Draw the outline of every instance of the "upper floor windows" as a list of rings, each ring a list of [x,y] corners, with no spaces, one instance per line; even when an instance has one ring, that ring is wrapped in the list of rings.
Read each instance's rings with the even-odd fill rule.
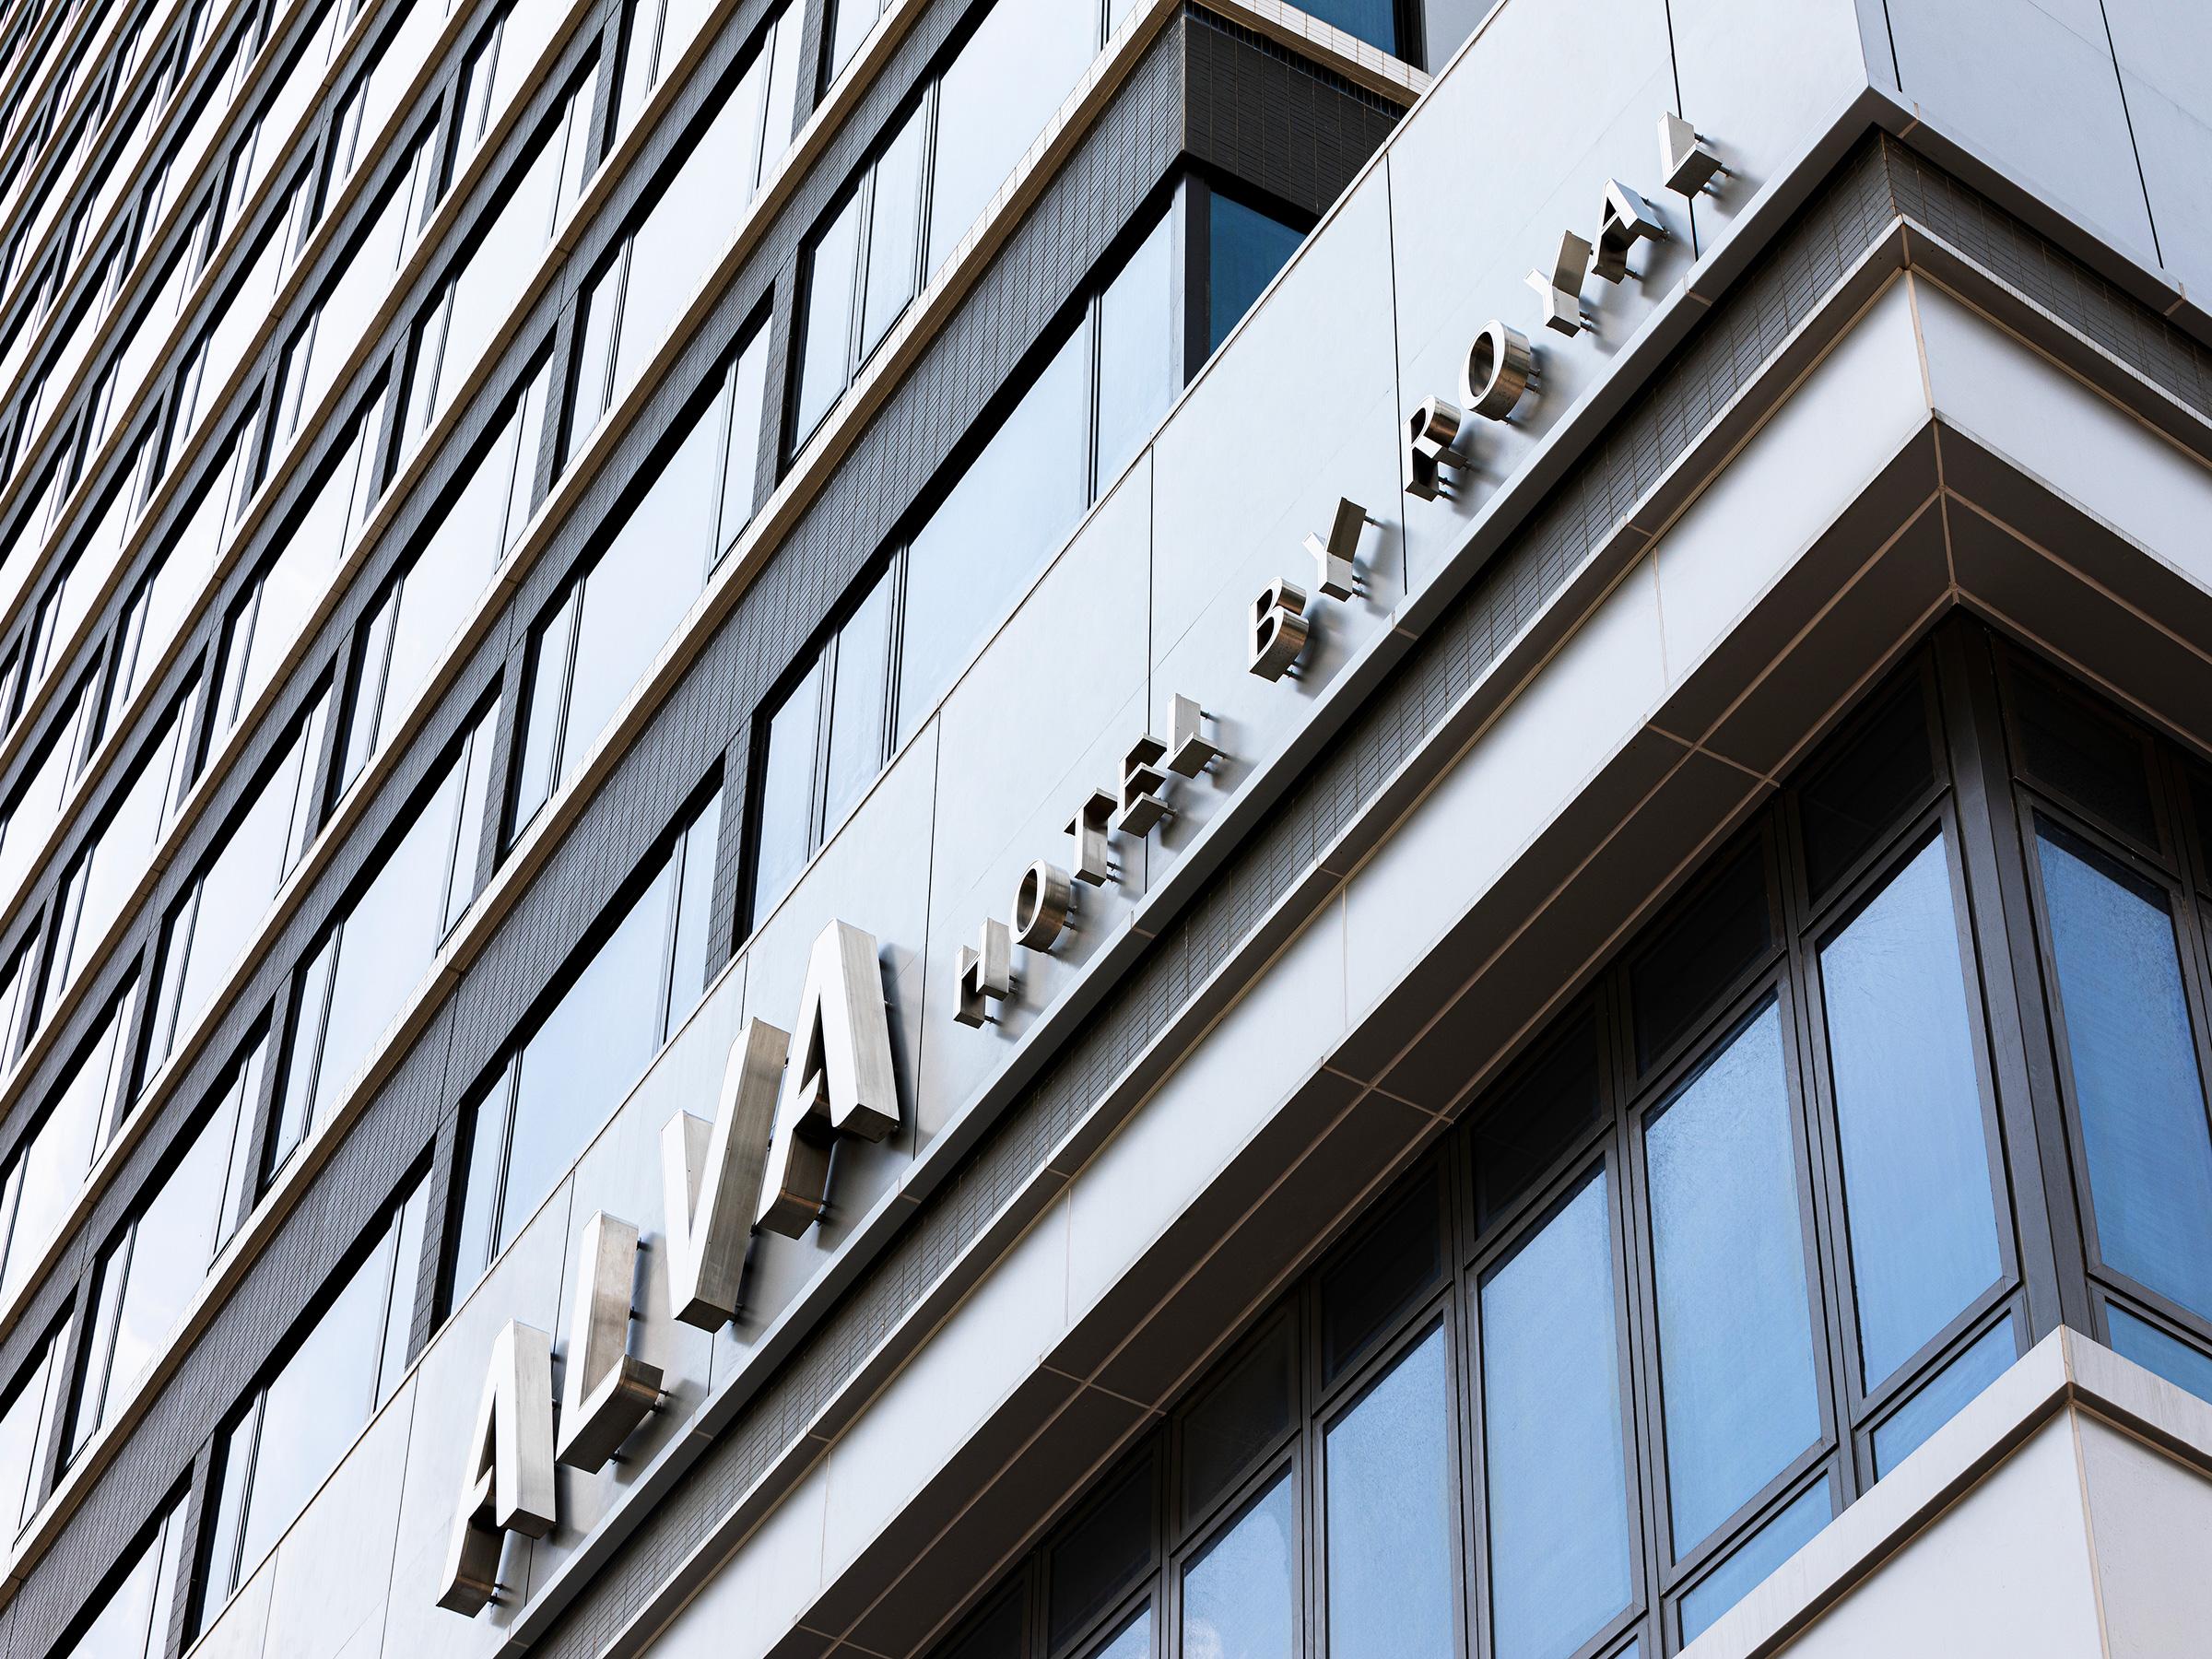
[[[193,1624],[196,1634],[268,1553],[406,1371],[427,1210],[427,1183],[418,1178],[370,1236],[365,1255],[341,1280],[334,1299],[292,1341],[288,1354],[220,1437],[208,1549]]]
[[[404,831],[380,860],[309,955],[296,978],[277,1112],[261,1179],[265,1184],[357,1074],[430,967],[441,942],[476,896],[497,707],[486,709],[449,759],[427,797],[406,816]]]
[[[694,414],[657,474],[615,529],[604,548],[577,576],[532,633],[530,674],[513,790],[510,839],[518,834],[583,756],[697,599],[708,572],[753,512],[753,455],[759,436],[767,346],[765,330],[758,328],[744,340],[708,402]]]
[[[61,1403],[61,1382],[68,1329],[66,1321],[45,1338],[23,1370],[0,1391],[0,1536],[12,1542],[43,1497],[42,1475],[58,1429]]]
[[[166,1653],[171,1606],[189,1532],[189,1502],[181,1496],[166,1507],[107,1590],[95,1599],[98,1610],[74,1641],[60,1651],[60,1659],[159,1659]]]
[[[798,19],[786,9],[763,27],[711,116],[629,234],[606,259],[588,285],[578,337],[575,387],[568,429],[571,453],[637,379],[722,253],[765,175],[787,147],[792,135]]]
[[[662,82],[696,37],[712,7],[708,0],[627,0],[624,12],[622,68],[618,103],[618,131],[627,131],[633,125],[652,89]],[[789,121],[785,121],[783,136],[788,137]]]
[[[1091,7],[1064,0],[997,0],[809,241],[804,268],[790,448],[800,448],[896,321],[925,277],[940,265],[1088,66],[1100,39],[1101,18]],[[844,0],[837,27],[841,41],[850,17],[869,9],[869,0]]]
[[[1297,233],[1241,204],[1230,205],[1267,231],[1194,238],[1221,198],[1200,179],[1182,182],[1135,245],[1082,304],[1073,327],[965,465],[949,467],[935,505],[868,574],[766,714],[756,736],[751,916],[761,920],[894,750],[922,724],[992,624],[1159,422],[1193,370],[1187,320],[1194,306],[1209,315],[1222,295],[1241,294],[1247,303],[1274,274],[1261,264],[1273,252],[1287,259]]]
[[[650,865],[642,890],[626,903],[596,944],[580,955],[565,988],[502,1058],[482,1093],[466,1111],[465,1194],[453,1249],[453,1302],[463,1300],[493,1258],[512,1241],[700,998],[709,967],[718,961],[709,926],[723,795],[718,788],[688,817]]]

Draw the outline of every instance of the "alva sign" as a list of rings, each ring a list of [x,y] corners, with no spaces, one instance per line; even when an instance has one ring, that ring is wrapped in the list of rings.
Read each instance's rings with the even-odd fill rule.
[[[712,1333],[735,1319],[748,1249],[759,1232],[802,1238],[825,1212],[836,1145],[843,1136],[879,1143],[900,1127],[901,1113],[877,940],[844,922],[832,922],[813,944],[791,1031],[752,1017],[732,1047],[713,1122],[679,1112],[662,1130],[665,1244],[674,1318]],[[579,1248],[569,1355],[557,1406],[549,1334],[512,1321],[497,1336],[472,1430],[439,1605],[472,1616],[495,1599],[505,1535],[545,1535],[557,1524],[556,1465],[599,1470],[664,1398],[660,1370],[629,1352],[639,1228],[601,1210],[587,1220]],[[1128,748],[1112,787],[1091,790],[1065,827],[1074,845],[1068,867],[1040,857],[1017,882],[1007,919],[985,918],[974,944],[958,949],[956,1021],[977,1029],[995,1023],[989,1006],[1019,994],[1014,951],[1049,952],[1069,931],[1082,886],[1104,887],[1120,879],[1112,851],[1115,838],[1143,839],[1175,814],[1175,791],[1205,781],[1223,756],[1197,700],[1172,696],[1167,740],[1144,733]],[[1409,413],[1401,429],[1406,492],[1422,500],[1450,493],[1441,470],[1473,468],[1464,432],[1470,417],[1506,421],[1538,386],[1536,352],[1527,338],[1495,319],[1477,331],[1465,359],[1461,406],[1430,396]],[[1248,614],[1246,671],[1272,683],[1297,674],[1319,623],[1318,598],[1347,602],[1365,591],[1358,554],[1371,516],[1357,502],[1340,500],[1327,535],[1308,536],[1315,589],[1277,580],[1253,599]],[[1590,325],[1580,293],[1587,276],[1620,283],[1635,243],[1669,233],[1640,194],[1614,180],[1606,186],[1595,239],[1564,231],[1550,266],[1529,273],[1547,329],[1572,337]],[[1726,170],[1689,125],[1670,113],[1660,118],[1662,165],[1669,189],[1693,196]]]

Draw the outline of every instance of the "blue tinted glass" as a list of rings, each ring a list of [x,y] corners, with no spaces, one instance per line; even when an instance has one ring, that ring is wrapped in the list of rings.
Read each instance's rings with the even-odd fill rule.
[[[1393,54],[1398,53],[1394,0],[1308,0],[1305,7],[1311,14]]]
[[[1501,1659],[1550,1659],[1571,1653],[1627,1604],[1632,1591],[1619,1387],[1617,1296],[1614,1283],[1607,1179],[1600,1169],[1512,1258],[1485,1279],[1480,1298],[1494,1653]]]
[[[2009,1317],[1973,1342],[1873,1434],[1873,1453],[1877,1479],[1900,1464],[2005,1372],[2018,1357],[2017,1341]]]
[[[1094,1651],[1093,1659],[1145,1659],[1151,1650],[1149,1608],[1139,1610],[1109,1641]]]
[[[1999,1275],[2001,1264],[1983,1122],[1944,844],[1939,837],[1915,855],[1820,954],[1865,1385],[1874,1389],[1933,1338]]]
[[[1264,214],[1216,193],[1209,197],[1210,270],[1209,275],[1209,351],[1218,348],[1300,245],[1302,234]]]
[[[2212,1402],[2212,1358],[2162,1330],[2116,1306],[2107,1306],[2112,1346],[2120,1354],[2201,1398]]]
[[[1823,1528],[1833,1515],[1828,1482],[1825,1478],[1779,1513],[1715,1571],[1683,1597],[1680,1607],[1683,1641],[1686,1645],[1718,1620]]]
[[[1800,1209],[1778,1010],[1771,1005],[1736,1033],[1685,1091],[1647,1124],[1646,1142],[1661,1354],[1661,1377],[1676,1556],[1687,1554],[1818,1438],[1820,1428]]]
[[[2161,895],[2127,880],[2112,864],[2044,825],[2039,828],[2039,851],[2100,1254],[2105,1264],[2201,1314],[2212,1317],[2212,1151],[2172,924]]]
[[[1439,1327],[1402,1359],[1328,1432],[1326,1445],[1327,1511],[1328,1650],[1333,1659],[1449,1659],[1454,1651],[1453,1625],[1453,1512],[1449,1488],[1448,1382],[1444,1332]]]
[[[1182,1647],[1185,1653],[1214,1659],[1289,1659],[1293,1652],[1293,1519],[1289,1481],[1287,1474],[1184,1571]]]

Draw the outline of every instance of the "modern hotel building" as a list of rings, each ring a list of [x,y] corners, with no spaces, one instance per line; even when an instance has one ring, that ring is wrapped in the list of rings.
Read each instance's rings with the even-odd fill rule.
[[[9,0],[0,37],[0,1658],[1569,1659],[2205,1653],[2212,1586],[2212,12],[2177,0]]]

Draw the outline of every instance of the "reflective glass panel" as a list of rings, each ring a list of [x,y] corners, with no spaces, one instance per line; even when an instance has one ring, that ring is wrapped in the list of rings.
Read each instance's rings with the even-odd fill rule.
[[[1770,1521],[1718,1569],[1683,1597],[1680,1606],[1683,1640],[1686,1644],[1707,1630],[1821,1530],[1833,1516],[1828,1480],[1823,1479]]]
[[[1600,1168],[1483,1283],[1480,1294],[1484,1427],[1492,1593],[1492,1638],[1499,1659],[1554,1659],[1573,1652],[1628,1603],[1632,1588],[1619,1371],[1618,1320],[1606,1173]]]
[[[808,255],[798,384],[794,401],[794,450],[801,446],[844,390],[850,367],[855,265],[859,250],[861,197],[857,191],[845,201],[817,239]]]
[[[1100,371],[1097,455],[1099,487],[1104,491],[1153,430],[1182,387],[1182,199],[1179,194],[1100,297]]]
[[[818,659],[771,717],[765,730],[766,753],[759,772],[752,924],[757,926],[792,883],[812,852],[813,787],[823,666]]]
[[[2206,1317],[2212,1317],[2212,1145],[2171,917],[2162,890],[2131,877],[2120,865],[2049,825],[2039,824],[2038,849],[2100,1254],[2106,1265]]]
[[[1209,351],[1218,348],[1303,241],[1301,233],[1259,211],[1215,192],[1209,194],[1210,269],[1208,275],[1209,310]]]
[[[2107,1310],[2112,1346],[2116,1352],[2206,1401],[2212,1401],[2212,1357],[2122,1308],[2108,1303]]]
[[[2009,1316],[1971,1343],[1873,1433],[1873,1453],[1877,1478],[1893,1469],[2006,1371],[2018,1357],[2017,1341]]]
[[[1779,1013],[1771,1003],[1709,1060],[1702,1072],[1645,1125],[1645,1139],[1674,1555],[1685,1556],[1817,1440],[1821,1429],[1801,1212]]]
[[[1910,675],[1907,683],[1817,764],[1814,775],[1797,791],[1808,889],[1817,900],[1935,782],[1924,697],[1919,677]]]
[[[1139,1461],[1068,1526],[1051,1552],[1048,1601],[1050,1645],[1056,1650],[1102,1613],[1153,1563],[1153,1489],[1151,1460],[1147,1456]]]
[[[1294,1559],[1296,1547],[1289,1477],[1286,1474],[1185,1569],[1182,1581],[1182,1651],[1211,1659],[1290,1659],[1294,1652]]]
[[[1771,944],[1771,917],[1760,850],[1754,844],[1744,849],[1665,923],[1655,943],[1635,961],[1629,971],[1639,1066],[1647,1068],[1682,1038],[1722,994],[1757,962]]]
[[[1268,1448],[1288,1432],[1296,1400],[1295,1324],[1282,1318],[1199,1399],[1187,1407],[1179,1429],[1184,1522],[1197,1518]]]
[[[864,362],[903,312],[914,291],[919,251],[917,247],[927,103],[918,105],[875,165],[859,355]]]
[[[920,726],[990,625],[997,621],[1048,554],[1056,549],[1088,501],[1090,336],[1088,322],[1063,346],[917,535],[909,549],[897,720],[900,742]]]
[[[830,722],[822,833],[827,840],[880,771],[885,756],[885,724],[888,670],[889,618],[892,582],[887,571],[839,633]]]
[[[1454,1651],[1453,1559],[1457,1540],[1452,1489],[1449,1386],[1445,1333],[1440,1325],[1402,1359],[1328,1431],[1325,1444],[1328,1651],[1333,1659],[1452,1659]]]
[[[1441,1283],[1446,1268],[1437,1188],[1433,1180],[1421,1179],[1380,1220],[1347,1242],[1322,1273],[1320,1288],[1321,1358],[1324,1382],[1330,1382],[1348,1370],[1409,1310]]]
[[[1820,959],[1865,1387],[1877,1388],[1998,1278],[2002,1266],[1981,1094],[1971,1046],[1971,1020],[1944,841],[1939,837],[1920,850],[1821,951]]]

